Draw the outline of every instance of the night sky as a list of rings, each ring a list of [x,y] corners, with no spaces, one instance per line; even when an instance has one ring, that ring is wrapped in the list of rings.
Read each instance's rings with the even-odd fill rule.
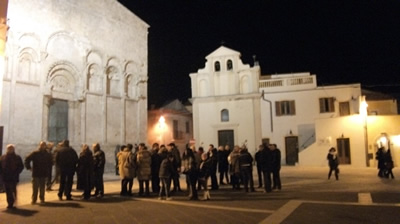
[[[389,93],[400,96],[400,1],[340,0],[332,0],[301,1],[283,0],[272,1],[266,0],[144,0],[120,0],[121,3],[150,25],[148,40],[148,76],[148,104],[160,106],[166,102],[178,98],[185,103],[191,96],[190,74],[205,66],[205,57],[222,45],[241,52],[243,63],[253,65],[253,54],[259,62],[263,75],[296,72],[310,72],[317,75],[318,85],[361,83],[363,88]]]

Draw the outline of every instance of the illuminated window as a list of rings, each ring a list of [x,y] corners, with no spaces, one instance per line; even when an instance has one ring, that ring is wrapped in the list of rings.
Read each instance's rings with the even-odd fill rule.
[[[293,100],[291,101],[279,101],[275,102],[276,110],[276,116],[283,116],[294,115],[296,114],[295,109],[295,101]]]
[[[233,65],[232,60],[228,60],[227,63],[227,70],[232,70],[233,69]]]
[[[222,111],[221,109],[221,121],[224,122],[228,122],[229,120],[229,111],[227,109],[223,109]]]
[[[214,65],[215,71],[218,72],[219,72],[221,68],[220,67],[220,62],[218,61],[216,61]]]
[[[335,111],[334,104],[335,99],[332,97],[328,98],[321,98],[319,99],[320,113],[328,113],[333,112]]]

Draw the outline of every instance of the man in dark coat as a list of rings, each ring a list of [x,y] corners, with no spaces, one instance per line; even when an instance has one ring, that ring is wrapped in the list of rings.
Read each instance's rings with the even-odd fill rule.
[[[94,171],[94,182],[95,192],[94,196],[100,198],[104,197],[104,183],[103,179],[104,169],[106,161],[104,152],[101,149],[99,143],[95,143],[91,146],[93,147],[93,151]]]
[[[59,199],[62,200],[62,198],[63,192],[66,197],[67,200],[72,200],[71,193],[73,182],[74,172],[75,174],[78,158],[78,156],[76,152],[73,148],[69,146],[69,140],[64,140],[62,146],[58,152],[56,156],[56,162],[58,165],[60,169],[60,185],[58,195]]]
[[[218,185],[216,173],[217,173],[218,160],[217,149],[213,147],[215,146],[213,144],[209,144],[209,149],[207,153],[208,155],[208,159],[211,160],[211,168],[210,172],[211,184],[211,190],[218,190],[219,186]]]
[[[262,155],[263,154],[262,151],[264,148],[264,146],[262,145],[260,145],[258,150],[255,154],[255,158],[257,170],[258,180],[259,183],[258,188],[262,188],[263,184],[263,179],[262,164],[263,160]]]
[[[33,188],[32,199],[31,204],[36,204],[38,193],[39,192],[40,203],[45,203],[45,187],[46,181],[51,171],[52,163],[53,163],[51,154],[47,151],[47,147],[46,142],[42,141],[39,145],[38,149],[29,154],[25,159],[25,168],[32,171],[32,184]],[[32,167],[31,165],[32,162]]]
[[[251,155],[248,151],[247,148],[243,147],[245,148],[240,149],[239,162],[240,170],[242,181],[243,184],[246,192],[249,192],[249,184],[250,186],[250,191],[253,192],[255,191],[254,186],[252,171],[252,167],[253,159]]]
[[[6,146],[6,154],[0,157],[0,171],[5,189],[8,206],[6,207],[9,209],[14,209],[14,203],[16,199],[17,195],[17,191],[16,187],[19,180],[19,176],[22,171],[24,167],[23,164],[22,159],[19,155],[15,154],[15,146],[11,144]]]
[[[158,143],[154,143],[152,147],[151,156],[151,182],[152,192],[158,194],[160,191],[160,180],[159,173],[160,167],[162,160],[161,155],[157,152],[159,152],[159,145]]]
[[[167,145],[168,152],[172,154],[174,157],[173,163],[175,171],[172,175],[171,177],[173,185],[172,193],[173,192],[177,192],[177,191],[181,192],[182,191],[180,186],[179,175],[182,163],[181,162],[181,156],[179,150],[176,146],[175,143],[171,143]]]
[[[271,164],[273,180],[273,189],[276,189],[281,190],[280,170],[281,168],[281,153],[276,144],[272,144],[270,145],[271,155],[271,160],[272,164]]]
[[[271,182],[272,163],[272,158],[271,151],[267,145],[264,145],[264,147],[262,151],[260,152],[261,154],[260,161],[264,179],[264,192],[267,193],[272,191]]]
[[[218,171],[220,176],[219,177],[219,184],[222,185],[229,183],[228,174],[229,163],[228,162],[228,157],[230,153],[229,149],[225,150],[224,147],[225,146],[219,146],[218,149]],[[224,176],[226,177],[226,183],[223,182]]]

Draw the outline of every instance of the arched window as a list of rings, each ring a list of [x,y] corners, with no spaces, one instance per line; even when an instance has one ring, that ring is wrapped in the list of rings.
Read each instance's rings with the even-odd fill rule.
[[[221,122],[228,122],[229,120],[229,111],[227,109],[223,109],[222,111],[221,109]]]
[[[221,70],[220,66],[220,62],[218,61],[216,61],[214,65],[215,71],[218,72]]]
[[[228,60],[227,63],[227,70],[232,70],[233,69],[233,65],[232,60]]]

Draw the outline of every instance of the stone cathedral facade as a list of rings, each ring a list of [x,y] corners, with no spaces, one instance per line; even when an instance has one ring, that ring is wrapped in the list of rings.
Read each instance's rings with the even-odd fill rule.
[[[3,83],[0,125],[4,127],[3,145],[11,143],[15,144],[22,155],[34,149],[41,140],[57,142],[68,138],[77,151],[81,144],[99,142],[108,152],[109,162],[117,144],[146,142],[147,134],[147,39],[149,26],[143,21],[115,0],[35,0],[9,0],[7,17],[9,26]]]

